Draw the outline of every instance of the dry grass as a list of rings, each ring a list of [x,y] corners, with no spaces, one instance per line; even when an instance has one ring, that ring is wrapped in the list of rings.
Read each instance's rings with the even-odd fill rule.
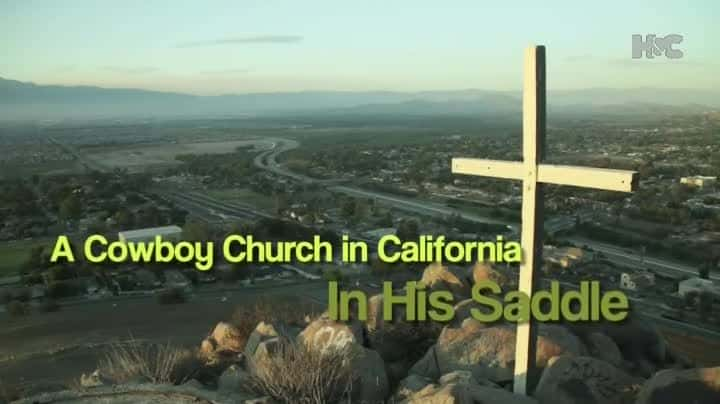
[[[249,336],[260,322],[278,323],[290,326],[304,327],[306,324],[305,320],[306,316],[313,318],[321,313],[321,309],[320,305],[305,301],[306,302],[275,300],[260,300],[252,305],[242,306],[238,306],[233,313],[230,323],[240,331],[239,339],[243,347]]]
[[[143,344],[132,339],[129,343],[115,344],[106,354],[100,365],[101,373],[116,383],[125,383],[141,378],[153,383],[162,384],[181,384],[191,379],[201,369],[202,365],[195,352],[185,349],[174,347],[169,344],[161,345]]]
[[[283,341],[273,355],[257,361],[249,361],[248,366],[251,376],[250,388],[257,393],[268,396],[282,403],[336,403],[349,393],[352,382],[352,370],[349,365],[351,357],[347,351],[341,350],[326,352],[311,349],[302,344]]]

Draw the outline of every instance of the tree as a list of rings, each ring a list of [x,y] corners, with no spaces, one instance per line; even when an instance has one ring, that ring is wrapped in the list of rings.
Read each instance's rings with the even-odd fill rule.
[[[76,195],[72,194],[63,199],[63,200],[60,204],[59,211],[59,217],[65,220],[75,219],[79,218],[82,212],[81,204],[79,199]]]
[[[706,291],[702,291],[698,296],[698,302],[697,306],[699,317],[700,315],[701,320],[705,321],[709,317],[712,312],[713,295]]]
[[[115,213],[115,220],[119,226],[125,228],[130,227],[134,225],[135,219],[133,213],[126,208],[122,208]]]
[[[404,241],[415,240],[419,238],[419,226],[417,221],[410,219],[411,220],[405,219],[399,223],[396,233],[397,237]]]
[[[703,265],[702,264],[698,270],[698,274],[699,278],[704,279],[709,279],[710,272],[711,266],[712,265],[711,261],[707,261]]]
[[[210,240],[210,231],[209,227],[206,223],[197,221],[192,221],[186,223],[183,227],[182,234],[184,240],[196,242],[194,241],[204,242]]]

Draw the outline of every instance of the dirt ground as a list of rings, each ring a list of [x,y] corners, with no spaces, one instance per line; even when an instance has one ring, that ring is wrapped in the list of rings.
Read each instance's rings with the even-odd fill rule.
[[[712,340],[684,334],[676,332],[666,329],[662,329],[661,332],[667,340],[670,346],[682,353],[699,365],[709,367],[720,366],[720,340]]]
[[[61,311],[53,313],[35,313],[25,318],[9,319],[6,314],[0,315],[0,380],[7,384],[29,388],[34,391],[75,384],[81,373],[93,371],[110,343],[132,338],[160,343],[170,343],[185,346],[197,346],[218,321],[229,319],[235,307],[253,302],[260,298],[296,298],[301,300],[310,299],[318,303],[326,298],[326,284],[315,282],[271,288],[241,289],[237,291],[197,295],[185,304],[173,305],[159,305],[154,297],[110,302],[96,302],[62,307]]]

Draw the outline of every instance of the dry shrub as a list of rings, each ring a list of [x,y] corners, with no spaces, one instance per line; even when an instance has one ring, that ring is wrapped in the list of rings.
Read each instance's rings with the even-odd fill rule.
[[[256,361],[249,360],[248,365],[251,375],[249,387],[257,393],[268,396],[282,403],[335,403],[340,401],[351,389],[353,371],[349,365],[351,357],[347,350],[333,350],[325,352],[307,347],[308,346],[283,340],[273,354]]]
[[[230,323],[238,329],[241,346],[245,345],[247,339],[259,323],[263,321],[269,323],[279,323],[289,326],[304,327],[306,324],[305,320],[306,316],[312,318],[319,314],[321,310],[320,306],[307,301],[295,301],[273,300],[264,299],[258,301],[251,305],[238,306],[233,313]]]
[[[150,344],[142,344],[134,339],[126,343],[116,344],[106,353],[100,364],[101,373],[116,383],[126,383],[142,377],[152,383],[161,384],[181,384],[191,379],[202,368],[202,363],[195,352],[186,349],[174,347],[169,344],[162,345]]]

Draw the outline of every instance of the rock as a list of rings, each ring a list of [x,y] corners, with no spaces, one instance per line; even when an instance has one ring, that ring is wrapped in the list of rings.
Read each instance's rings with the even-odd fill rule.
[[[353,370],[353,379],[351,395],[352,402],[371,403],[383,403],[389,394],[389,383],[385,369],[385,365],[381,357],[377,352],[358,345],[354,345],[350,365]]]
[[[251,378],[250,374],[237,365],[231,365],[221,375],[218,380],[218,391],[222,393],[227,393],[238,392],[242,390],[247,390]]]
[[[661,371],[656,374],[643,385],[635,404],[667,404],[674,403],[713,404],[720,403],[720,367],[701,368],[682,370],[669,369]]]
[[[443,375],[438,379],[439,384],[443,385],[455,383],[460,383],[469,384],[474,383],[474,377],[470,371],[454,371]]]
[[[215,351],[224,351],[241,352],[244,347],[240,331],[234,326],[225,322],[219,322],[216,326],[211,334],[212,339],[216,342]]]
[[[190,379],[190,380],[182,384],[183,387],[194,389],[204,389],[205,385],[198,380],[196,379]]]
[[[354,402],[365,402],[369,403],[384,402],[389,393],[389,383],[383,359],[378,352],[364,347],[364,330],[361,323],[356,321],[344,322],[334,321],[324,315],[309,324],[297,337],[298,343],[303,344],[310,349],[326,353],[345,351],[349,354],[349,365],[353,373],[353,379],[351,395]]]
[[[273,404],[276,402],[270,397],[266,396],[264,397],[249,399],[242,402],[245,404]]]
[[[398,386],[398,390],[404,390],[413,393],[421,390],[430,384],[434,382],[430,379],[419,375],[411,374],[406,378],[401,381]]]
[[[421,359],[412,366],[409,371],[409,375],[419,375],[436,381],[441,375],[437,359],[437,355],[435,346],[432,346]]]
[[[643,358],[636,361],[635,364],[636,365],[635,369],[640,376],[644,378],[649,378],[654,375],[657,370],[655,366],[648,360]]]
[[[404,404],[422,404],[426,403],[431,404],[473,404],[472,398],[468,386],[453,384],[443,386],[439,386],[431,383],[421,390],[411,395],[404,401],[401,402]]]
[[[244,348],[244,352],[246,357],[250,357],[254,356],[256,350],[259,344],[264,341],[271,338],[279,337],[280,334],[277,331],[274,325],[263,322],[260,322],[253,331],[248,338]]]
[[[498,385],[490,381],[483,379],[478,380],[474,377],[470,371],[452,371],[454,372],[447,373],[443,375],[439,378],[438,383],[442,385],[451,384],[471,384],[476,385],[496,388],[500,388]]]
[[[471,396],[473,403],[492,404],[537,404],[537,402],[534,398],[515,394],[503,389],[485,386],[471,386],[470,389]]]
[[[443,290],[450,291],[458,299],[462,299],[470,297],[471,293],[471,285],[465,274],[466,272],[463,268],[455,267],[446,267],[439,263],[431,263],[424,271],[420,282],[428,288],[428,292]]]
[[[473,299],[466,299],[461,301],[454,306],[454,312],[455,314],[448,326],[459,328],[465,326],[466,323],[471,322],[476,326],[483,327],[492,327],[490,326],[501,324],[505,322],[502,318],[497,321],[492,323],[480,322],[472,317],[472,309],[479,309],[483,314],[488,314],[492,312],[492,309],[485,305],[479,303]]]
[[[320,350],[325,351],[336,349],[346,349],[352,347],[354,344],[363,345],[364,341],[362,324],[353,321],[347,323],[331,320],[324,315],[312,322],[299,334],[297,338],[299,342]]]
[[[247,356],[249,366],[252,366],[269,358],[280,349],[282,343],[279,337],[273,337],[260,342],[254,352],[253,356]]]
[[[222,396],[217,392],[203,388],[198,388],[189,383],[177,386],[168,384],[148,384],[128,384],[109,386],[102,386],[87,390],[83,389],[67,390],[40,394],[21,399],[15,403],[22,404],[50,403],[81,404],[101,403],[110,404],[188,404],[209,403],[226,404],[242,402],[257,396],[242,393],[229,396]]]
[[[418,375],[409,375],[408,377],[400,381],[392,397],[389,401],[391,403],[395,403],[402,402],[408,399],[417,392],[429,385],[433,384],[432,380]]]
[[[200,347],[199,353],[200,357],[209,358],[215,355],[216,351],[217,343],[212,337],[208,337],[203,340]]]
[[[514,394],[502,389],[480,386],[469,384],[454,384],[440,385],[429,385],[414,394],[402,403],[415,404],[427,403],[434,404],[473,404],[477,403],[488,404],[533,404],[537,403],[533,398]]]
[[[440,374],[448,373],[457,370],[470,370],[474,377],[479,380],[486,379],[495,383],[511,381],[513,376],[516,333],[515,325],[501,325],[490,327],[478,326],[473,323],[467,324],[463,327],[457,328],[446,327],[441,334],[435,346],[435,356]],[[543,368],[551,357],[563,354],[577,356],[584,353],[585,349],[580,340],[563,327],[555,325],[540,324],[538,328],[538,337],[536,357],[537,366]],[[415,372],[429,377],[431,375]],[[425,366],[433,363],[424,363]]]
[[[413,325],[402,320],[405,316],[404,306],[398,305],[393,306],[393,321],[385,321],[383,310],[383,302],[384,300],[382,295],[376,295],[368,299],[368,317],[365,323],[367,333],[368,345],[379,353],[385,361],[391,362],[399,360],[407,356],[418,333]]]
[[[388,374],[388,379],[391,385],[396,385],[400,381],[408,376],[410,368],[415,364],[408,358],[404,358],[393,362],[389,362],[385,361],[387,376]]]
[[[604,334],[597,332],[589,334],[585,341],[590,355],[618,367],[622,366],[623,359],[622,354],[613,340]]]
[[[543,372],[534,394],[535,398],[542,404],[609,403],[626,403],[633,397],[633,378],[621,370],[606,362],[590,357],[576,357],[562,356],[551,360],[549,365]]]
[[[667,345],[665,339],[659,332],[655,326],[643,319],[633,316],[629,316],[625,321],[615,323],[607,322],[601,324],[602,332],[613,340],[622,352],[624,358],[631,360],[635,360],[645,357],[659,364],[664,363],[667,353]]]
[[[471,279],[473,285],[483,281],[489,280],[498,284],[501,288],[505,289],[510,283],[510,282],[507,276],[495,268],[491,262],[476,262],[474,266],[470,270],[469,278]]]
[[[101,375],[99,368],[95,370],[95,371],[87,375],[83,373],[80,378],[80,385],[84,388],[91,388],[96,387],[103,386],[109,382]]]

